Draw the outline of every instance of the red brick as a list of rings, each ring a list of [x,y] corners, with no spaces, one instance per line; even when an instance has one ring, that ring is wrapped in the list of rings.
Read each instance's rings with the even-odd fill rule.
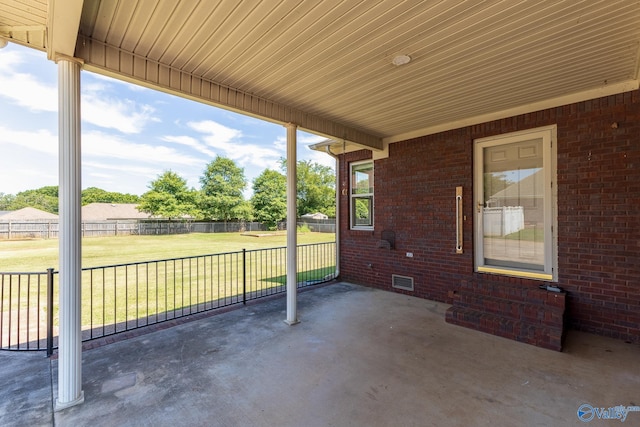
[[[341,252],[341,274],[343,279],[391,291],[391,273],[417,277],[413,294],[440,301],[451,302],[450,290],[458,288],[462,282],[489,280],[528,287],[537,287],[538,281],[478,274],[473,272],[473,139],[552,124],[558,124],[558,234],[559,286],[567,291],[566,297],[568,324],[577,329],[640,342],[640,324],[629,322],[618,306],[632,312],[640,312],[640,219],[638,212],[640,196],[640,92],[635,91],[449,131],[391,144],[388,158],[375,161],[375,228],[374,232],[349,230],[348,196],[340,196]],[[463,186],[464,208],[464,254],[454,254],[455,222],[453,204],[456,186]],[[362,150],[345,155],[340,165],[341,182],[348,175],[348,163],[371,158],[371,152]],[[375,247],[384,229],[395,231],[397,249],[382,251]],[[547,294],[543,300],[547,306],[565,305]],[[406,251],[414,252],[414,258],[407,262]],[[617,130],[610,127],[613,121],[618,123]],[[373,269],[364,268],[367,263],[373,263]],[[532,300],[540,298],[531,293]]]

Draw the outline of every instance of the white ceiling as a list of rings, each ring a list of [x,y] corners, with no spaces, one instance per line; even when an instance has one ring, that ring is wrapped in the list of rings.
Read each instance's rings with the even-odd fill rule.
[[[437,1],[347,0],[202,0],[54,0],[0,0],[0,37],[47,51],[52,60],[58,53],[83,59],[87,69],[281,123],[293,122],[310,131],[380,149],[384,144],[433,132],[638,88],[638,69],[640,38],[640,3],[635,0],[538,0]],[[411,56],[411,62],[400,67],[391,63],[397,53]]]

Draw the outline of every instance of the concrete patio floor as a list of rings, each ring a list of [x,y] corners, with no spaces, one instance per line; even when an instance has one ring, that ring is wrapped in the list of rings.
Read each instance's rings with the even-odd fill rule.
[[[585,425],[576,414],[583,403],[603,408],[640,405],[640,346],[578,332],[569,332],[562,354],[447,324],[444,320],[445,304],[343,283],[338,283],[301,293],[297,299],[301,323],[294,326],[285,325],[285,298],[277,298],[82,352],[85,403],[54,413],[51,406],[57,390],[57,359],[48,359],[41,353],[0,352],[0,425],[111,426],[542,426]],[[626,425],[640,425],[640,411],[627,414]],[[618,425],[619,420],[601,420],[596,416],[588,425]]]

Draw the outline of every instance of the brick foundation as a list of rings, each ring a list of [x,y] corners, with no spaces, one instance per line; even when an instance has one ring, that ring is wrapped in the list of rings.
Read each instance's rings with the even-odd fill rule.
[[[490,282],[468,282],[464,281],[458,291],[452,291],[453,306],[446,311],[446,321],[450,323],[549,349],[561,351],[564,328],[563,323],[566,292],[557,293],[536,287]]]

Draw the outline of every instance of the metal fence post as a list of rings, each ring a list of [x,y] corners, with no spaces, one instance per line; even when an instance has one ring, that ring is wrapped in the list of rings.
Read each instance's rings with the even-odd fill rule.
[[[47,334],[46,351],[47,357],[51,356],[53,352],[53,281],[54,268],[48,268],[47,271]]]
[[[246,249],[243,249],[243,304],[246,305]]]

